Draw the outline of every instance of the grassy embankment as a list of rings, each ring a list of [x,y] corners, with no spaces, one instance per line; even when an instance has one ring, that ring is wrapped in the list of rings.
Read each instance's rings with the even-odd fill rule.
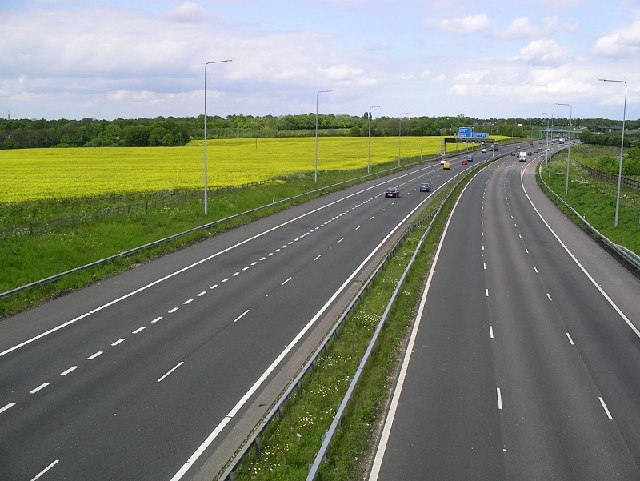
[[[158,190],[200,187],[202,183],[202,141],[180,148],[108,148],[4,150],[0,162],[0,229],[17,225],[26,226],[32,222],[52,221],[73,216],[89,218],[36,235],[8,236],[0,239],[0,293],[184,230],[320,187],[365,175],[367,159],[367,138],[322,138],[319,143],[319,185],[313,183],[314,138],[297,139],[242,139],[209,141],[208,148],[208,186],[241,184],[268,180],[266,184],[216,194],[209,197],[209,216],[204,216],[201,196],[178,197],[174,203],[92,218],[90,213],[109,207],[143,203],[155,197]],[[286,207],[288,203],[240,218],[216,227],[195,233],[157,248],[95,268],[68,276],[61,280],[0,302],[0,318],[67,290],[77,288],[127,268],[132,265],[215,233]],[[390,167],[397,157],[397,138],[374,138],[371,142],[372,173]],[[402,138],[402,156],[428,156],[440,151],[441,138]]]
[[[568,195],[565,195],[565,187],[567,152],[565,151],[556,155],[546,168],[542,170],[544,179],[550,187],[601,233],[614,242],[623,245],[640,255],[640,192],[625,187],[621,190],[618,228],[614,227],[614,222],[617,188],[617,184],[598,179],[571,163],[569,175],[570,182]],[[598,157],[612,154],[612,148],[587,145],[572,147],[571,158],[589,166],[594,166]]]

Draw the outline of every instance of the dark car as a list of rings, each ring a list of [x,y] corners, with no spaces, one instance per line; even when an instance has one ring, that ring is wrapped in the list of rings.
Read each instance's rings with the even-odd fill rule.
[[[391,197],[396,198],[400,197],[400,192],[398,187],[388,187],[385,192],[385,197]]]
[[[430,184],[428,182],[424,182],[420,184],[419,191],[422,192],[430,192],[431,190]]]

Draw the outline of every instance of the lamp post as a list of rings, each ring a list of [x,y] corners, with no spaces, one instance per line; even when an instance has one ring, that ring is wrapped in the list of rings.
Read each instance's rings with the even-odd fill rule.
[[[204,132],[203,163],[204,197],[204,212],[205,216],[208,215],[207,182],[207,67],[208,64],[221,63],[228,63],[233,61],[230,59],[220,61],[207,61],[204,65]]]
[[[565,103],[556,103],[555,105],[561,106],[565,106],[569,107],[569,129],[567,133],[568,146],[567,163],[566,169],[565,188],[565,194],[568,194],[569,179],[570,153],[571,149],[571,142],[569,137],[572,125],[572,105]]]
[[[315,139],[315,146],[314,169],[314,183],[317,183],[318,171],[318,116],[319,98],[319,94],[332,92],[332,90],[321,90],[316,92],[316,106]]]
[[[546,140],[545,159],[545,166],[548,165],[548,161],[549,141],[549,117],[547,117],[546,137],[545,135]],[[543,112],[542,115],[549,115],[549,113],[547,112]]]
[[[599,80],[604,82],[619,83],[624,83],[624,88],[625,94],[624,99],[623,118],[621,140],[621,146],[619,163],[619,167],[617,187],[616,206],[615,210],[614,227],[618,227],[619,209],[620,195],[621,189],[622,167],[623,158],[624,140],[625,126],[626,116],[627,94],[627,85],[626,81],[622,80],[600,79]]]
[[[403,115],[407,115],[410,113],[406,112],[404,112],[400,114],[399,121],[399,125],[398,144],[398,167],[400,167],[400,157],[401,129],[401,125],[402,117]]]
[[[371,110],[374,108],[379,108],[382,106],[378,105],[373,105],[369,107],[368,118],[368,153],[367,170],[367,174],[370,174],[370,154],[371,148],[370,150],[371,140],[371,116],[372,118]]]

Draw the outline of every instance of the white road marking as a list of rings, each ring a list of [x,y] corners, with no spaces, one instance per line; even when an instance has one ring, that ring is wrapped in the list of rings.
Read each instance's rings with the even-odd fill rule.
[[[234,273],[233,276],[237,276],[241,273],[238,271]]]
[[[247,314],[251,311],[248,309],[245,311],[235,319],[234,319],[233,323],[236,323],[241,319]]]
[[[161,382],[171,374],[183,364],[185,363],[183,362],[179,362],[179,363],[167,372],[157,380],[157,384]]]
[[[483,251],[485,250],[485,246],[483,244],[481,247],[482,252]]]
[[[224,278],[221,282],[221,283],[225,283],[228,282],[229,279],[228,278]]]
[[[319,259],[321,256],[321,254],[318,254],[313,260],[315,261]]]
[[[175,307],[173,308],[167,312],[170,314],[173,313],[179,310],[179,307]]]
[[[338,244],[342,242],[344,238],[340,238],[337,243],[338,243]]]
[[[552,299],[549,293],[546,294],[550,302],[551,300],[552,302]]]
[[[522,235],[520,234],[518,234],[519,238],[522,239]]]
[[[48,466],[34,477],[29,481],[35,481],[38,479],[55,466],[59,461],[59,459],[57,459],[54,461]]]
[[[258,264],[258,261],[255,261],[251,263],[250,266],[254,266]]]
[[[540,273],[539,272],[536,266],[533,267],[533,268],[536,273]]]
[[[60,373],[61,376],[65,376],[69,374],[77,369],[77,366],[73,366]]]
[[[93,360],[102,355],[103,353],[103,351],[97,351],[97,352],[88,357],[87,360]]]
[[[132,334],[137,334],[141,332],[146,329],[146,326],[142,326],[137,329],[133,331],[132,330]]]
[[[0,413],[2,413],[6,411],[16,405],[16,404],[17,403],[11,402],[0,408]]]
[[[45,382],[30,391],[29,390],[30,394],[34,394],[45,388],[51,384]]]
[[[486,262],[483,262],[484,271],[485,269],[486,271],[487,267]]]
[[[494,334],[493,327],[491,326],[489,326],[489,330],[490,338],[493,339],[494,339]]]
[[[193,302],[193,300],[195,299],[191,298],[187,300],[182,304],[187,305]]]
[[[121,338],[116,341],[112,343],[111,344],[112,347],[114,347],[120,344],[126,340],[122,338]]]
[[[603,408],[607,416],[610,420],[612,420],[612,416],[605,402],[602,397],[598,397]]]
[[[572,339],[570,335],[571,334],[567,332],[566,335],[571,345],[574,345],[574,341]]]
[[[501,392],[501,390],[498,386],[497,391],[498,409],[501,410],[503,409],[503,402]]]
[[[151,324],[154,324],[163,319],[163,318],[164,317],[160,316],[155,318],[151,321]]]
[[[488,297],[489,297],[489,291],[487,287],[485,290],[485,296]]]
[[[201,291],[198,295],[198,297],[204,296],[207,292],[208,291]]]
[[[358,231],[359,230],[361,226],[359,224],[355,229],[355,231]]]
[[[530,254],[529,253],[528,249],[525,249],[526,254]]]
[[[244,272],[249,269],[249,266],[246,266],[242,268],[242,272]]]
[[[288,283],[292,278],[293,277],[290,277],[288,278],[281,283],[281,285],[284,285]]]
[[[220,286],[218,285],[220,284],[215,284],[211,286],[210,287],[211,291],[212,290]]]

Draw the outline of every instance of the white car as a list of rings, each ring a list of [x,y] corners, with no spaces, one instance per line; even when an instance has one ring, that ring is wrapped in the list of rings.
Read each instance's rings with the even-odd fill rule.
[[[485,149],[484,147],[481,151],[482,153],[486,153],[487,151],[486,147]]]
[[[447,160],[443,158],[440,162],[440,165],[444,165],[446,161]]]

